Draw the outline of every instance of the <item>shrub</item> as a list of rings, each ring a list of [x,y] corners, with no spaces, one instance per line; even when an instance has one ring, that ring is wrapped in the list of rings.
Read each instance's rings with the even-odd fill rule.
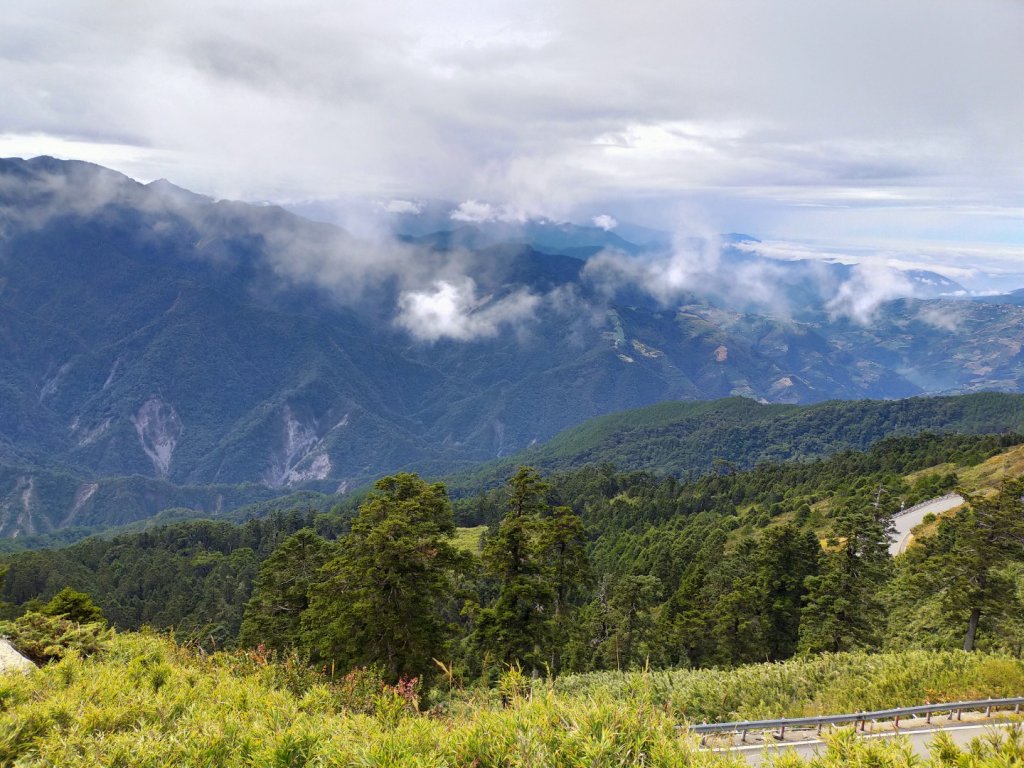
[[[11,622],[0,622],[0,634],[7,636],[16,649],[25,656],[38,664],[60,659],[73,652],[85,657],[104,650],[114,633],[102,623],[79,624],[65,617],[29,612]]]

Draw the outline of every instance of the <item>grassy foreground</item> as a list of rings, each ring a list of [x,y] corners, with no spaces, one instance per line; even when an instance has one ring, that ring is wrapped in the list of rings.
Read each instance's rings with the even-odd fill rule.
[[[698,751],[694,740],[676,726],[683,711],[693,719],[792,714],[908,704],[926,700],[1019,694],[1024,688],[1024,663],[1007,657],[915,652],[874,656],[846,655],[721,671],[613,674],[568,677],[552,683],[504,680],[505,708],[496,690],[439,692],[427,713],[417,713],[411,687],[383,688],[368,675],[350,675],[332,682],[291,662],[275,663],[258,654],[216,654],[205,658],[153,634],[129,633],[114,636],[104,652],[85,660],[73,654],[28,675],[0,675],[0,766],[478,766],[694,766],[731,764],[729,759]],[[854,741],[840,733],[819,765],[917,765],[902,744]],[[949,745],[936,750],[933,765],[1007,766],[1024,759],[1024,740],[1015,734],[962,755]],[[798,764],[781,755],[778,764]]]

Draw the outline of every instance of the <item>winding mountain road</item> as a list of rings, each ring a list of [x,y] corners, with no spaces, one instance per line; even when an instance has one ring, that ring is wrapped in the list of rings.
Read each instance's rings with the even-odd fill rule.
[[[924,517],[929,514],[939,514],[956,508],[962,505],[965,500],[959,494],[953,493],[945,496],[929,500],[916,505],[898,514],[894,519],[896,531],[892,537],[889,552],[890,556],[901,554],[905,551],[911,540],[911,530],[922,522]]]

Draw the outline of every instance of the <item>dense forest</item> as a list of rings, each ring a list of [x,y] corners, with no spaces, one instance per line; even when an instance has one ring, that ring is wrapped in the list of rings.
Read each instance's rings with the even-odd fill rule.
[[[115,627],[173,629],[179,639],[209,650],[226,646],[259,647],[334,668],[375,667],[388,678],[492,680],[510,667],[551,674],[609,669],[728,666],[821,651],[975,647],[1020,651],[1024,636],[1021,606],[1024,560],[1020,481],[1008,481],[997,495],[974,497],[959,514],[935,522],[935,534],[896,560],[888,556],[891,519],[902,507],[948,492],[959,484],[953,467],[969,467],[1024,441],[1017,435],[921,435],[884,439],[866,452],[848,451],[813,462],[764,463],[744,472],[723,461],[710,473],[689,479],[590,465],[546,478],[523,466],[501,488],[450,503],[445,486],[405,473],[381,479],[357,508],[279,513],[245,523],[190,521],[108,540],[92,539],[61,549],[7,555],[4,595],[10,615],[54,612],[53,598],[66,587],[89,596]],[[476,525],[480,541],[460,535]]]
[[[587,464],[613,463],[620,471],[644,470],[669,475],[702,474],[715,469],[716,462],[724,460],[744,470],[765,462],[778,463],[822,458],[842,450],[867,450],[875,442],[886,437],[915,435],[923,432],[977,434],[1024,430],[1024,395],[993,392],[966,395],[883,400],[832,401],[803,406],[766,404],[742,396],[702,402],[671,401],[598,417],[564,431],[549,440],[508,457],[492,461],[452,476],[446,481],[453,496],[467,495],[502,484],[520,465],[534,466],[546,474],[568,471]]]

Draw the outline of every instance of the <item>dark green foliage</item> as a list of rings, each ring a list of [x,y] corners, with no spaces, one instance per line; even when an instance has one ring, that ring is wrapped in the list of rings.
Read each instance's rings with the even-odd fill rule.
[[[454,629],[446,613],[457,575],[467,567],[467,556],[453,547],[454,525],[450,504],[443,484],[429,485],[415,475],[404,473],[378,480],[373,491],[362,504],[349,534],[339,543],[339,553],[322,568],[323,579],[313,586],[309,607],[302,618],[304,640],[318,659],[344,668],[378,665],[391,682],[403,677],[430,678],[436,669],[433,659],[444,657]]]
[[[405,474],[382,479],[350,523],[341,507],[334,516],[279,514],[241,526],[193,521],[107,541],[91,540],[66,549],[9,555],[6,594],[22,607],[33,600],[40,607],[65,585],[92,595],[117,627],[172,626],[187,639],[213,648],[241,640],[282,656],[298,648],[302,657],[343,674],[354,666],[375,665],[387,679],[436,677],[440,659],[450,680],[492,679],[517,668],[524,674],[674,666],[725,666],[787,658],[796,652],[896,645],[960,646],[966,624],[970,558],[961,555],[978,525],[943,521],[937,535],[892,564],[887,554],[886,520],[902,507],[947,491],[956,476],[946,471],[904,476],[940,464],[973,464],[1021,441],[1016,434],[978,436],[925,434],[881,440],[865,453],[846,451],[819,461],[760,465],[744,472],[721,463],[715,472],[685,481],[644,472],[619,473],[610,465],[590,466],[546,479],[522,466],[503,489],[463,502],[483,519],[495,518],[479,557],[454,551],[452,511],[443,487]],[[1024,561],[1009,544],[1003,555],[989,554],[988,586],[980,622],[983,645],[1008,648],[1024,636],[1014,596],[1024,592]],[[1012,490],[995,506],[975,505],[986,521],[1012,521]],[[943,561],[958,552],[957,568]]]
[[[102,610],[96,605],[88,594],[77,591],[69,587],[65,587],[52,598],[40,612],[47,615],[62,617],[79,624],[99,623],[106,625],[106,620]]]
[[[310,529],[304,528],[286,539],[261,566],[252,597],[247,603],[239,637],[240,643],[247,646],[261,645],[280,651],[301,647],[301,626],[302,616],[309,606],[309,595],[323,577],[321,570],[334,554],[334,547]]]
[[[599,417],[560,433],[545,443],[451,478],[450,486],[458,493],[496,485],[516,464],[530,464],[548,472],[568,470],[586,464],[612,464],[621,471],[642,470],[681,476],[733,469],[750,469],[760,463],[777,463],[819,458],[844,450],[864,451],[882,438],[912,435],[927,431],[972,434],[1024,431],[1024,395],[984,393],[957,397],[915,398],[893,401],[828,402],[809,406],[767,405],[742,397],[709,402],[664,402],[644,408]]]
[[[629,669],[650,660],[654,638],[654,624],[652,611],[660,601],[662,588],[659,578],[648,575],[629,575],[620,579],[613,590],[609,601],[610,617],[613,628],[612,639],[614,643],[616,669]],[[605,648],[606,654],[612,649]]]
[[[1024,479],[1006,480],[996,496],[970,498],[966,508],[940,522],[937,535],[910,550],[902,559],[888,597],[891,606],[890,631],[895,645],[938,644],[948,646],[959,640],[965,650],[974,650],[980,641],[988,647],[1021,649],[1022,634],[1019,623],[1024,607],[1018,582],[1024,565]]]
[[[881,594],[891,573],[891,563],[888,551],[890,541],[891,515],[861,502],[851,501],[838,511],[832,526],[821,568],[821,574],[807,578],[807,595],[800,628],[799,646],[802,652],[837,652],[873,648],[880,644],[883,635],[885,614]]]
[[[589,572],[584,547],[585,537],[582,522],[568,507],[551,507],[548,500],[550,484],[542,480],[535,469],[521,466],[506,484],[506,511],[494,534],[485,543],[482,558],[485,573],[497,584],[497,596],[493,604],[477,613],[474,645],[487,657],[505,664],[537,669],[546,662],[556,673],[560,665],[560,649],[568,632],[569,597],[587,581]]]
[[[1024,561],[1024,480],[1006,481],[995,498],[976,498],[969,500],[969,509],[948,523],[953,541],[949,553],[937,563],[943,607],[948,614],[966,616],[964,651],[974,650],[979,623],[983,616],[987,619],[998,619],[1014,606],[1015,586],[1004,572],[1009,563]]]
[[[507,666],[516,663],[532,668],[540,666],[545,660],[557,592],[545,577],[542,536],[543,514],[548,508],[547,495],[550,487],[533,468],[521,467],[507,483],[505,513],[494,535],[488,538],[483,549],[482,560],[485,571],[497,584],[498,593],[493,605],[481,611],[476,618],[476,644],[486,654]]]
[[[333,537],[340,529],[334,519],[309,513],[277,513],[239,526],[224,522],[197,521],[178,524],[105,540],[93,538],[63,549],[17,553],[6,557],[8,572],[3,596],[20,606],[35,598],[47,601],[66,586],[90,594],[114,627],[135,629],[147,624],[156,628],[175,628],[180,637],[211,647],[234,642],[262,560],[293,532],[310,525]]]
[[[756,586],[760,599],[756,606],[761,615],[766,637],[766,659],[776,661],[790,657],[796,650],[801,617],[802,601],[807,589],[807,579],[819,572],[822,555],[817,537],[813,533],[788,524],[768,529],[760,536],[752,565],[756,576]]]

